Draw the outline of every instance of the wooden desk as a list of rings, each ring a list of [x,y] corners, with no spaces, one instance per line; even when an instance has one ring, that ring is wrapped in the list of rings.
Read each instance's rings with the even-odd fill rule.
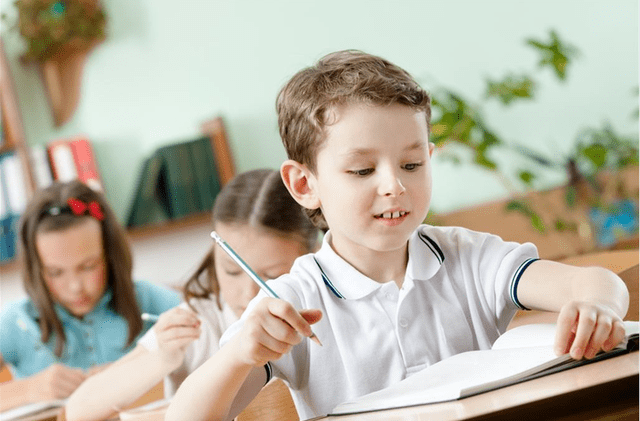
[[[543,420],[581,421],[586,420],[638,420],[639,372],[639,352],[628,354],[525,382],[461,400],[353,415],[320,417],[314,420],[359,421],[390,421],[409,420],[413,421],[498,420],[538,421]]]

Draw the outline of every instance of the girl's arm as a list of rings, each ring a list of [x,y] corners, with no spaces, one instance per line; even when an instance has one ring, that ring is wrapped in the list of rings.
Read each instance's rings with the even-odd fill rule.
[[[555,343],[556,353],[561,354],[569,352],[574,359],[592,358],[601,350],[609,351],[624,339],[625,334],[622,319],[626,314],[629,303],[629,293],[623,281],[611,271],[600,267],[578,267],[542,260],[532,263],[523,274],[517,289],[518,298],[524,306],[533,309],[559,312]]]
[[[33,402],[59,399],[63,399],[67,397],[83,382],[86,377],[82,370],[65,366],[60,364],[55,364],[32,376],[22,379],[11,380],[6,382],[0,383],[0,411],[27,404]],[[4,364],[0,354],[0,367]]]
[[[323,314],[318,310],[304,310],[299,312],[288,303],[280,299],[264,298],[258,302],[245,319],[241,330],[215,354],[188,377],[179,388],[168,409],[165,417],[165,421],[190,420],[212,420],[217,421],[233,419],[258,393],[266,381],[266,373],[263,366],[268,362],[279,358],[306,337],[312,334],[310,325],[319,321]]]
[[[87,379],[72,395],[66,405],[66,417],[69,421],[96,420],[105,419],[129,405],[152,388],[166,376],[182,364],[187,346],[200,336],[200,322],[192,311],[179,308],[175,308],[162,314],[154,327],[158,345],[157,349],[152,351],[140,345],[112,365]]]

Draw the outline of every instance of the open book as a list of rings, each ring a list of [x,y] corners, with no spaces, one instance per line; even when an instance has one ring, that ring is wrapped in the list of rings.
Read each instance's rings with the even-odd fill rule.
[[[574,360],[567,354],[560,356],[555,355],[553,348],[555,333],[555,324],[533,324],[520,326],[506,332],[494,344],[491,350],[472,351],[459,354],[438,362],[390,387],[341,404],[334,408],[330,415],[350,414],[448,401],[467,397],[607,358],[638,349],[638,336],[639,322],[624,322],[627,338],[616,348],[606,353],[602,352],[595,358],[590,360]]]
[[[0,421],[18,420],[29,415],[33,415],[55,408],[60,408],[64,406],[66,402],[66,398],[62,400],[54,400],[34,402],[0,412]]]

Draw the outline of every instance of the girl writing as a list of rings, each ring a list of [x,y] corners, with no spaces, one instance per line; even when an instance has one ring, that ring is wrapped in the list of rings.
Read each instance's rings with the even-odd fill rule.
[[[218,350],[219,339],[228,326],[238,319],[259,288],[225,252],[212,244],[212,248],[185,284],[185,299],[186,303],[161,315],[154,328],[143,337],[133,351],[107,369],[87,380],[71,397],[66,406],[66,416],[69,421],[104,419],[133,402],[164,378],[165,396],[171,397],[185,378]],[[287,191],[277,170],[262,169],[242,173],[229,182],[217,196],[213,210],[213,227],[263,279],[273,279],[288,271],[297,257],[315,250],[319,233]]]
[[[57,182],[35,194],[21,218],[19,230],[23,284],[29,297],[9,305],[0,315],[0,364],[9,364],[13,380],[0,384],[1,410],[35,401],[66,398],[93,372],[102,365],[116,360],[131,350],[136,339],[152,326],[141,319],[141,312],[159,314],[179,304],[180,296],[175,292],[147,282],[132,282],[132,256],[123,230],[102,194],[77,181],[66,183]]]

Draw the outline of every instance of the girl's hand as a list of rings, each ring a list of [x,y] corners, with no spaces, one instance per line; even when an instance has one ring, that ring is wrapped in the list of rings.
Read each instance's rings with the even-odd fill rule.
[[[571,301],[562,307],[558,317],[555,344],[556,354],[561,355],[569,352],[571,357],[577,360],[582,358],[591,359],[601,350],[608,351],[612,349],[624,339],[625,332],[622,320],[613,310],[606,306],[585,302]]]
[[[77,368],[73,368],[60,364],[53,364],[46,369],[32,377],[38,399],[36,400],[41,400],[64,399],[71,395],[87,377],[83,370]]]
[[[176,307],[161,314],[157,322],[153,328],[156,335],[161,359],[172,371],[181,365],[184,359],[186,349],[189,344],[200,337],[201,329],[201,321],[193,311],[187,309]]]
[[[289,352],[293,346],[312,334],[311,325],[317,322],[322,318],[321,310],[303,310],[299,312],[289,303],[281,299],[269,298],[263,298],[255,307],[248,316],[240,333],[236,336],[235,345],[237,349],[236,355],[243,363],[254,366],[261,366],[270,361],[279,359],[284,354]]]

